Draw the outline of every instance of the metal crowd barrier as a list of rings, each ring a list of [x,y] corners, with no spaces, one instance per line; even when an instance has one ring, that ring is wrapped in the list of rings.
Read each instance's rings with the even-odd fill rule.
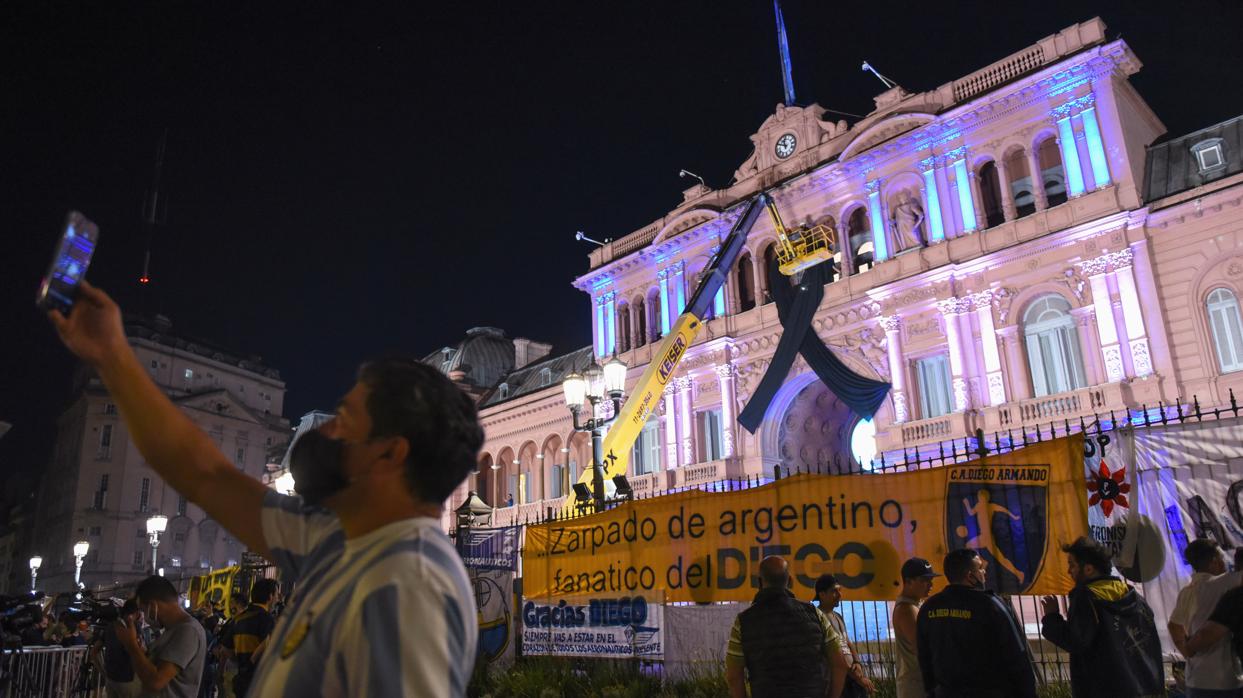
[[[101,672],[88,664],[88,646],[75,647],[35,647],[19,649],[5,649],[0,657],[0,698],[37,698],[104,697],[104,678]]]

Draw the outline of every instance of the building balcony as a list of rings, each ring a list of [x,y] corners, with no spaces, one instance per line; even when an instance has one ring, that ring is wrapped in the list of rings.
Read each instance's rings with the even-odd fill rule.
[[[971,422],[969,412],[955,412],[927,419],[904,422],[893,426],[885,437],[878,436],[878,444],[883,451],[905,448],[921,444],[962,438],[970,433]]]
[[[567,497],[563,497],[542,499],[527,503],[498,507],[493,510],[492,515],[491,526],[496,527],[534,523],[545,520],[550,508],[554,512],[559,512]]]
[[[1001,405],[954,413],[933,418],[895,424],[884,434],[878,434],[878,446],[883,451],[892,451],[973,437],[978,428],[988,434],[1012,432],[1020,436],[1024,428],[1031,429],[1054,422],[1061,428],[1067,421],[1073,425],[1082,421],[1090,424],[1100,415],[1114,410],[1122,412],[1135,406],[1129,384],[1122,382],[1103,384],[1036,398],[1008,402]]]
[[[736,456],[718,460],[684,466],[668,471],[671,489],[696,487],[728,479],[740,479],[744,477],[743,458]]]
[[[1091,422],[1100,414],[1112,410],[1125,410],[1129,408],[1127,386],[1123,383],[1107,383],[1052,395],[1007,403],[999,406],[986,408],[978,412],[976,424],[987,432],[1001,432],[1055,422],[1061,423],[1082,421]]]

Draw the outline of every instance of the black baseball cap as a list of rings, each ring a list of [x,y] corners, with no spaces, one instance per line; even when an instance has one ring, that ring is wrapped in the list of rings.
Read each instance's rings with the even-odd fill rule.
[[[930,578],[942,576],[934,571],[930,563],[926,560],[921,558],[911,558],[904,562],[901,568],[901,576],[904,579],[917,578]]]

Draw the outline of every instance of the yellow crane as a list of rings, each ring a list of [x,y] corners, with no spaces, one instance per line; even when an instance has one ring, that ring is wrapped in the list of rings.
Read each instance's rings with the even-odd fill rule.
[[[786,276],[792,276],[812,266],[832,259],[837,242],[837,232],[830,226],[822,224],[809,227],[801,227],[790,230],[786,228],[773,200],[769,197],[766,206],[778,237],[777,258],[779,271]]]
[[[836,231],[826,224],[786,230],[773,199],[763,191],[746,203],[742,214],[707,266],[683,313],[672,323],[669,331],[625,402],[618,411],[606,435],[593,434],[593,467],[584,470],[579,480],[598,500],[597,507],[603,506],[603,482],[627,473],[631,450],[635,440],[660,401],[663,390],[700,329],[717,292],[726,281],[727,275],[741,253],[745,241],[759,214],[761,206],[767,209],[778,235],[777,257],[781,273],[792,276],[810,267],[832,258],[837,239]],[[590,501],[568,497],[562,508],[566,514],[588,507]]]

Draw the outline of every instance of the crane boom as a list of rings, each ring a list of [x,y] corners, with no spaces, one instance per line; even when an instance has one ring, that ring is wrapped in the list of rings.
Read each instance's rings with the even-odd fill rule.
[[[604,438],[600,460],[606,482],[618,474],[626,474],[633,445],[650,416],[657,406],[667,383],[672,379],[678,365],[697,335],[717,293],[725,283],[730,270],[734,265],[753,226],[762,212],[772,204],[767,193],[762,192],[750,201],[715,255],[708,264],[684,311],[673,324],[630,394],[622,406]],[[578,480],[590,487],[594,476],[592,468],[586,468]],[[567,513],[575,507],[574,497],[568,497],[564,506]]]

